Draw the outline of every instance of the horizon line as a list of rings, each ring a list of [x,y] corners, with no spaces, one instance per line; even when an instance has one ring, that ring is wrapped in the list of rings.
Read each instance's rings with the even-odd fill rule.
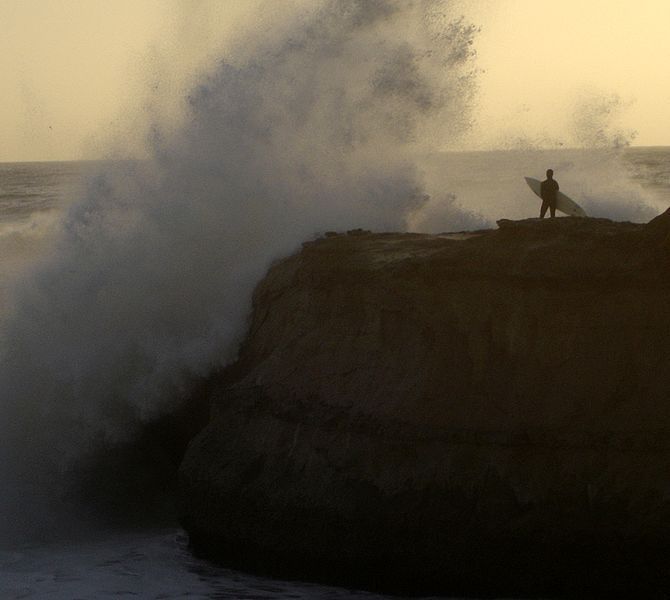
[[[648,144],[632,145],[617,147],[585,147],[575,146],[514,148],[477,148],[453,150],[436,150],[435,153],[462,153],[512,152],[533,151],[571,151],[602,150],[625,151],[631,149],[661,149],[666,148],[670,149],[670,144]],[[152,159],[145,157],[99,157],[97,158],[50,158],[44,159],[0,160],[0,164],[4,165],[13,164],[74,163],[91,162],[89,163],[102,162],[138,162]]]

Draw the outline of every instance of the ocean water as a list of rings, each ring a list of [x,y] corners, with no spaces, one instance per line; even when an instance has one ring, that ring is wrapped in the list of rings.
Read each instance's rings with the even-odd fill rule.
[[[56,223],[58,214],[62,215],[70,201],[80,195],[83,182],[96,164],[91,162],[27,162],[25,163],[0,163],[0,323],[4,316],[5,293],[10,279],[20,275],[25,267],[39,256],[40,252],[48,243]]]
[[[156,530],[150,523],[124,532],[97,526],[73,536],[61,534],[41,543],[18,537],[2,539],[0,555],[0,598],[102,598],[106,597],[304,599],[384,598],[373,594],[306,583],[271,580],[229,570],[193,557],[188,551],[186,534],[177,527]],[[562,189],[592,215],[644,222],[670,207],[670,148],[629,148],[622,152],[599,150],[522,150],[499,152],[442,153],[426,155],[419,164],[426,190],[435,192],[420,214],[413,215],[415,229],[426,231],[459,230],[466,223],[491,227],[497,219],[535,217],[540,204],[523,182],[523,175],[541,177],[546,168],[553,168]],[[7,305],[11,291],[43,273],[34,266],[48,260],[63,242],[58,235],[63,223],[71,223],[76,198],[97,187],[100,171],[115,167],[99,163],[25,163],[0,165],[0,323],[13,307]],[[435,197],[471,216],[469,221],[458,218],[448,220]]]
[[[310,600],[381,599],[385,597],[360,591],[342,589],[301,582],[291,582],[261,578],[219,567],[193,557],[188,550],[185,533],[175,530],[164,530],[100,535],[90,540],[20,548],[0,554],[0,595],[3,599],[36,598],[89,599],[106,598],[188,599]]]
[[[526,218],[535,216],[536,197],[529,192],[523,180],[524,175],[544,178],[544,169],[554,168],[556,179],[562,181],[562,190],[583,206],[591,208],[589,216],[607,215],[616,219],[611,200],[620,198],[628,208],[628,218],[635,218],[637,205],[645,201],[649,209],[641,214],[645,217],[670,206],[670,147],[630,147],[623,150],[600,149],[514,150],[433,153],[425,156],[421,167],[431,187],[453,194],[465,209],[480,212],[489,222],[501,218]],[[86,178],[95,175],[103,163],[94,161],[0,163],[0,240],[20,229],[35,230],[36,216],[64,211],[72,199],[80,195]],[[599,188],[611,191],[611,186],[618,186],[614,196],[603,194],[598,198]]]

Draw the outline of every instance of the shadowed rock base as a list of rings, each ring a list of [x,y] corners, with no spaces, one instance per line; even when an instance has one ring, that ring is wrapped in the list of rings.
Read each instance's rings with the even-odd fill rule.
[[[665,214],[645,226],[590,219],[500,221],[500,229],[469,236],[374,235],[336,236],[306,244],[302,252],[274,266],[256,291],[252,324],[239,358],[213,390],[211,423],[191,442],[180,470],[180,514],[197,552],[230,565],[266,573],[407,594],[532,597],[664,597],[670,589],[670,261],[670,216]]]

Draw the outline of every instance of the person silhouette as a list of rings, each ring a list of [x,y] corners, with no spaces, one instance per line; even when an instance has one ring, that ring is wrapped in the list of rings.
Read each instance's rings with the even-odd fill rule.
[[[550,217],[555,218],[557,192],[559,191],[559,185],[557,181],[553,179],[553,170],[549,168],[546,172],[547,179],[541,182],[541,186],[540,193],[542,200],[540,215],[540,219],[544,218],[548,207],[550,210]]]

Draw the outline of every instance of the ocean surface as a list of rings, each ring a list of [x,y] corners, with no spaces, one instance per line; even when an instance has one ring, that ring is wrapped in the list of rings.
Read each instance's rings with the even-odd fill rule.
[[[123,532],[92,527],[90,533],[70,539],[65,535],[45,543],[3,540],[0,556],[0,598],[52,598],[75,599],[109,598],[304,599],[384,598],[375,594],[304,583],[265,579],[215,566],[189,554],[186,534],[176,525],[156,530],[150,525]],[[434,154],[426,157],[419,166],[428,192],[459,208],[458,214],[470,215],[467,220],[448,219],[438,202],[431,200],[409,220],[420,231],[459,231],[467,222],[490,228],[501,218],[517,219],[538,216],[539,202],[522,180],[525,175],[542,178],[546,168],[553,168],[563,191],[584,207],[590,216],[645,222],[670,207],[670,148],[629,148],[624,151],[588,150],[525,150]],[[63,241],[60,224],[69,211],[77,210],[77,199],[88,192],[99,173],[108,167],[103,163],[73,162],[0,164],[0,325],[5,321],[12,290],[34,277],[35,265],[48,258]]]

